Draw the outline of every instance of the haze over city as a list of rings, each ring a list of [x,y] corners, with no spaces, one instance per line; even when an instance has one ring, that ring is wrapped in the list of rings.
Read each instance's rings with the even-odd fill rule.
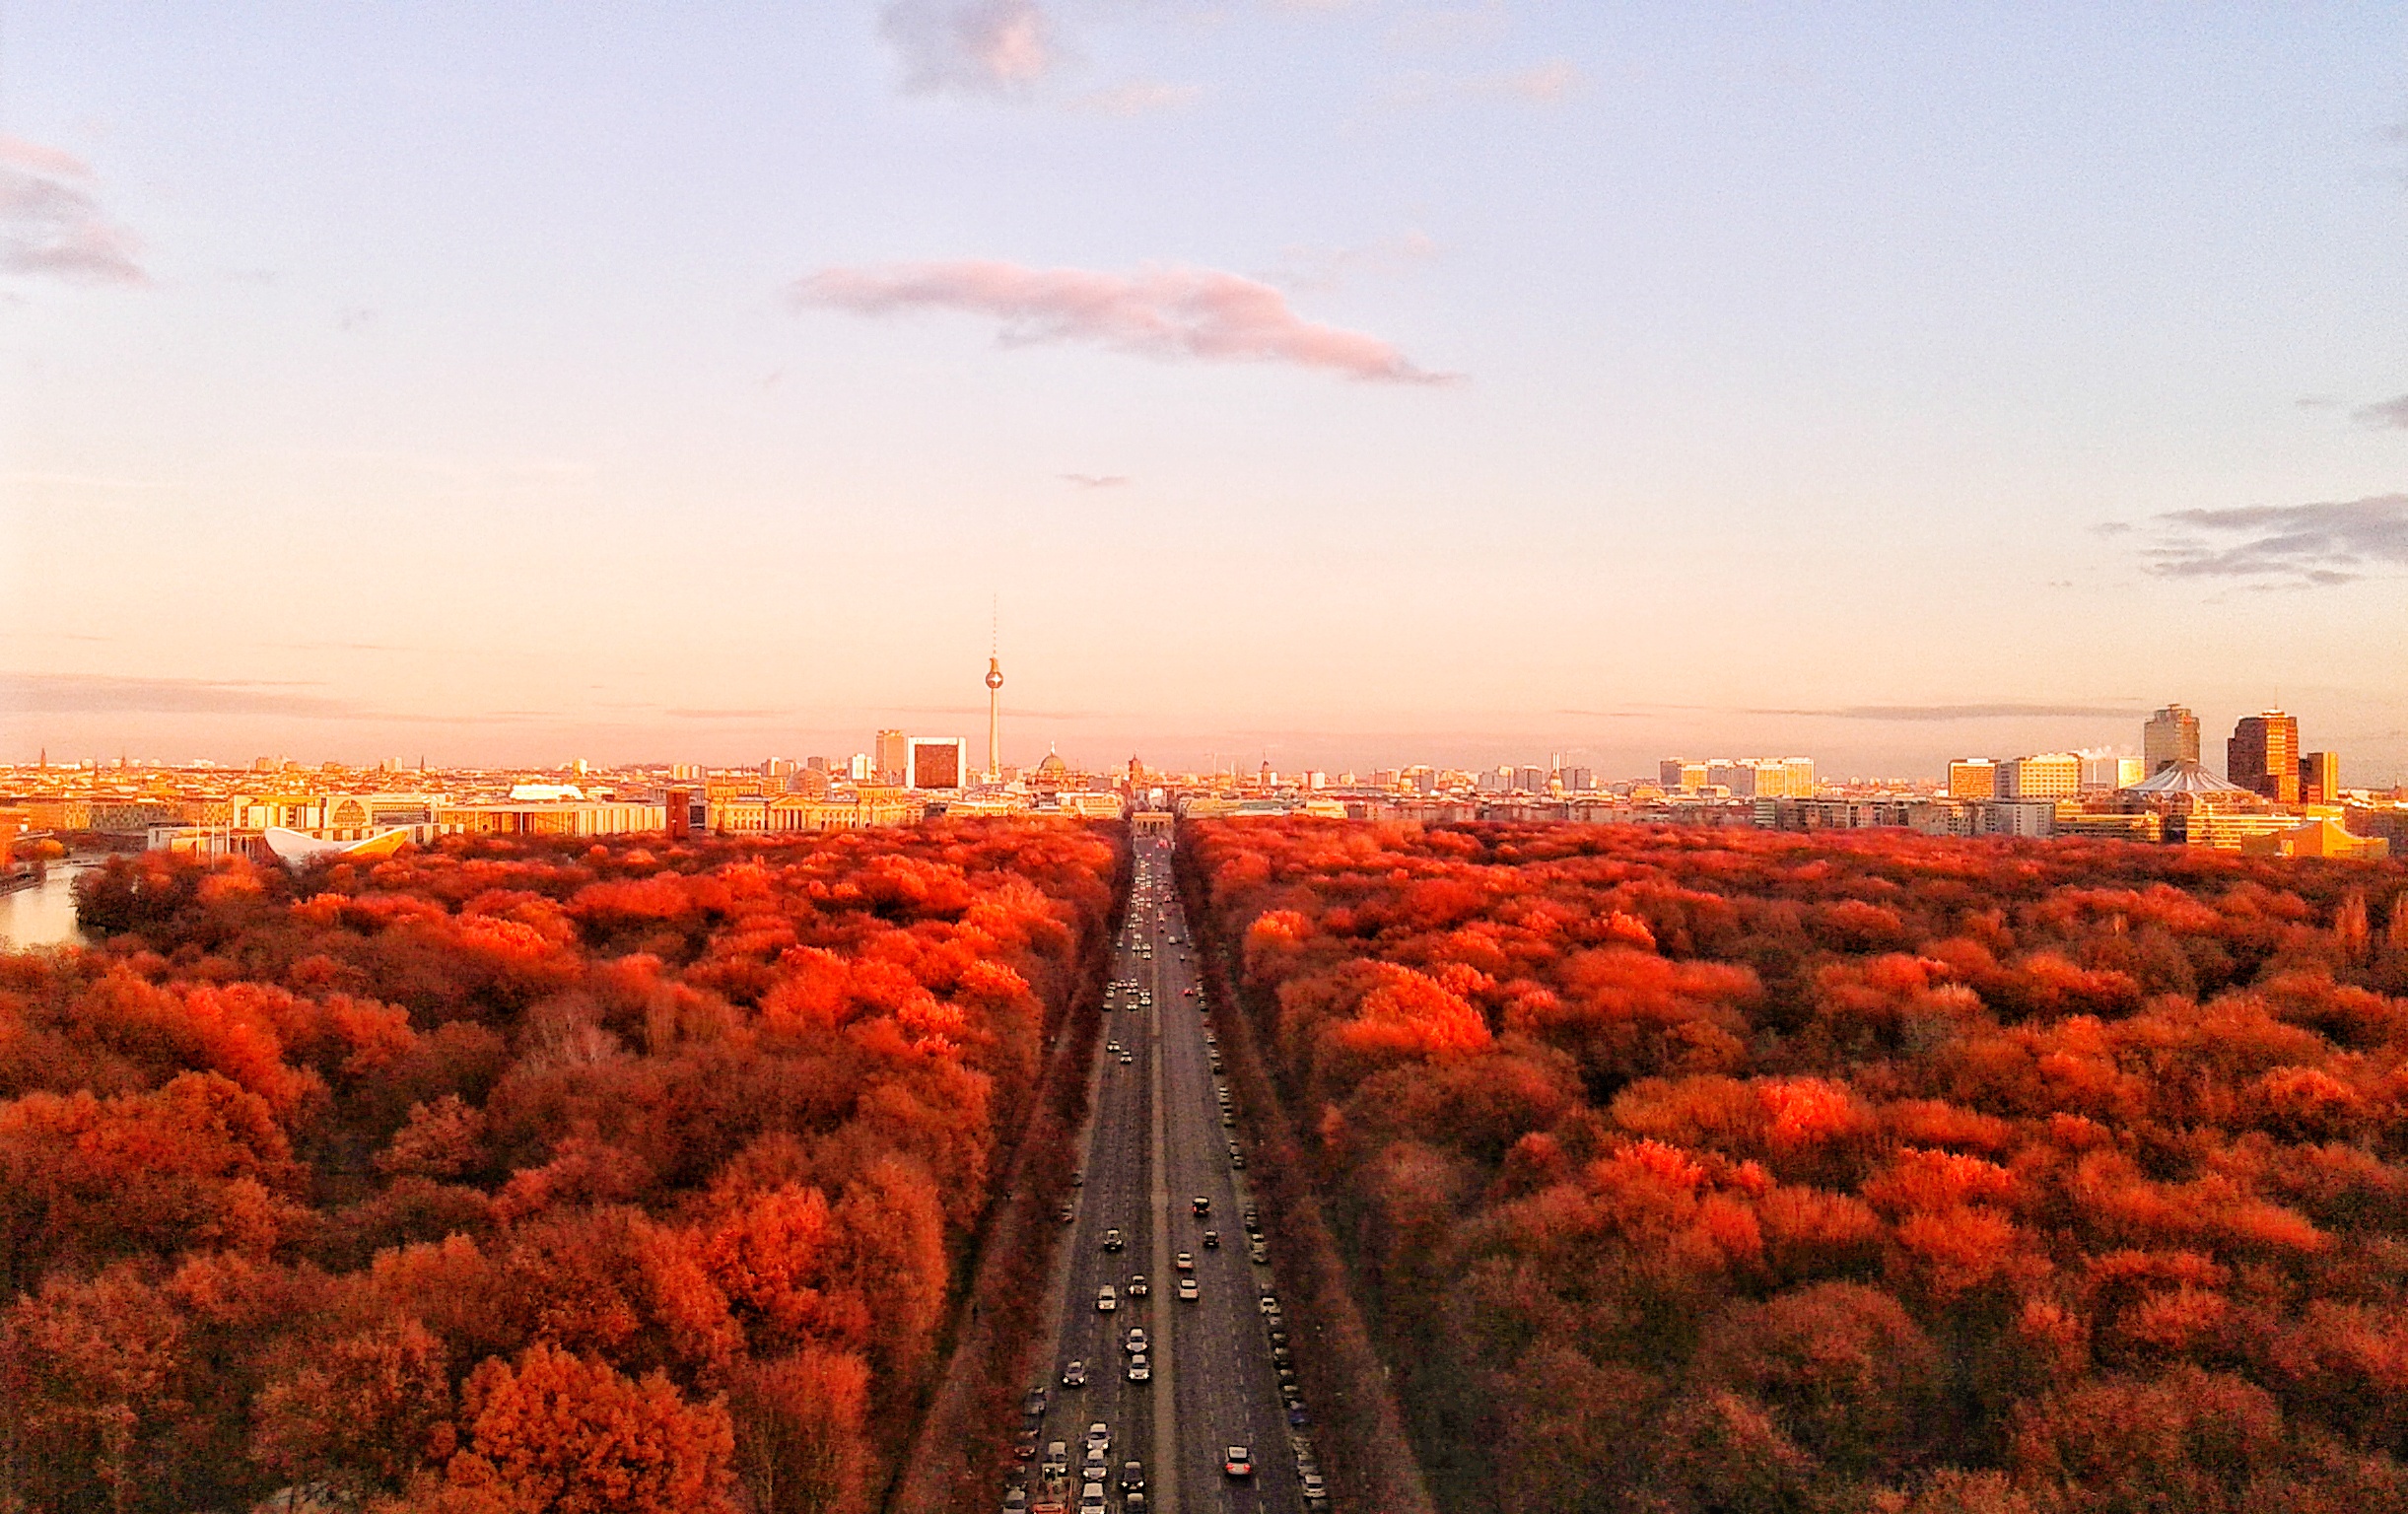
[[[10,8],[0,118],[0,310],[8,355],[0,480],[0,760],[104,756],[731,762],[861,746],[875,728],[975,729],[992,628],[1008,668],[1006,758],[1332,769],[1573,757],[1624,777],[1671,753],[1813,751],[1825,772],[1937,776],[1950,757],[2125,744],[2149,710],[2179,700],[2213,727],[2279,703],[2370,785],[2407,779],[2408,310],[2398,298],[2408,204],[2408,17],[2385,7],[2305,13],[2074,7],[1942,14],[1861,7],[1615,13],[1599,7],[895,1],[884,5],[352,10],[28,4]]]

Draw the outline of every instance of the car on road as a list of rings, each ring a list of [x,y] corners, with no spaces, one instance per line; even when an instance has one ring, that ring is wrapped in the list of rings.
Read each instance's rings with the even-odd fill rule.
[[[1123,1052],[1118,1059],[1120,1065],[1127,1066],[1134,1065],[1134,1057],[1131,1053]]]
[[[1219,1249],[1219,1236],[1217,1230],[1208,1229],[1203,1233],[1203,1246],[1207,1249]]]
[[[1280,1313],[1280,1306],[1275,1295],[1268,1292],[1259,1296],[1258,1306],[1261,1313],[1267,1316],[1274,1316]]]
[[[1250,1478],[1255,1470],[1250,1449],[1242,1445],[1229,1445],[1225,1451],[1223,1469],[1226,1476],[1232,1478]]]
[[[1031,1428],[1020,1432],[1015,1441],[1013,1455],[1015,1460],[1026,1461],[1036,1459],[1038,1430]]]
[[[1127,1296],[1134,1298],[1148,1296],[1150,1292],[1146,1274],[1138,1273],[1132,1276],[1126,1290]]]
[[[1028,1503],[1026,1489],[1018,1487],[1012,1487],[1005,1490],[1001,1503],[1002,1514],[1022,1514]]]
[[[1084,1443],[1088,1457],[1098,1457],[1108,1455],[1112,1438],[1105,1422],[1097,1421],[1089,1424],[1086,1431]]]
[[[1115,1288],[1109,1284],[1100,1287],[1096,1302],[1097,1312],[1113,1312],[1117,1310],[1119,1301]]]
[[[1125,1047],[1116,1039],[1107,1041],[1106,1051],[1110,1054],[1119,1054],[1123,1052]]]
[[[1127,1372],[1128,1381],[1135,1383],[1149,1382],[1151,1374],[1147,1356],[1142,1353],[1131,1356]]]
[[[1068,1450],[1066,1442],[1058,1440],[1048,1443],[1041,1467],[1043,1474],[1050,1478],[1066,1477],[1068,1470]]]
[[[1243,1152],[1234,1152],[1230,1157],[1230,1164],[1233,1170],[1245,1170],[1247,1166],[1247,1160]]]
[[[1087,1370],[1083,1360],[1073,1359],[1066,1364],[1061,1376],[1061,1383],[1067,1388],[1084,1388],[1087,1380]]]
[[[1128,1330],[1124,1342],[1124,1351],[1131,1353],[1142,1353],[1148,1349],[1147,1333],[1142,1326],[1133,1326]]]
[[[1198,1196],[1192,1199],[1192,1212],[1199,1217],[1208,1215],[1210,1211],[1210,1202],[1207,1197]]]
[[[1135,1491],[1126,1495],[1123,1502],[1123,1514],[1147,1514],[1148,1507],[1147,1496],[1143,1491]]]
[[[1103,1251],[1116,1253],[1123,1250],[1125,1244],[1122,1231],[1117,1228],[1108,1228],[1103,1238],[1102,1247]]]
[[[1236,1124],[1233,1113],[1225,1111],[1221,1117],[1220,1123],[1224,1129],[1234,1129]]]
[[[1101,1482],[1088,1482],[1083,1485],[1078,1505],[1079,1514],[1106,1514],[1105,1490]]]
[[[1174,1261],[1174,1267],[1177,1272],[1184,1273],[1194,1273],[1195,1267],[1195,1261],[1192,1253],[1183,1251],[1176,1254]]]
[[[1308,1508],[1314,1510],[1326,1509],[1329,1504],[1326,1480],[1318,1473],[1303,1474],[1300,1480],[1302,1492]]]
[[[1259,1240],[1250,1243],[1248,1250],[1250,1261],[1258,1265],[1268,1265],[1268,1253],[1267,1246]]]
[[[1142,1464],[1137,1461],[1130,1461],[1124,1465],[1120,1478],[1120,1487],[1124,1493],[1141,1490],[1145,1485]]]
[[[1033,1387],[1024,1398],[1024,1413],[1032,1418],[1042,1416],[1048,1404],[1048,1397],[1043,1385]]]
[[[1177,1296],[1181,1302],[1199,1302],[1200,1292],[1197,1280],[1192,1277],[1182,1277],[1179,1282]]]

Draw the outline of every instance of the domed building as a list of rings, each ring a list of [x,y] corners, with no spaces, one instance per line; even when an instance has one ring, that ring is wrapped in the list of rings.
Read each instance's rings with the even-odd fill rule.
[[[1048,754],[1029,775],[1028,786],[1033,794],[1050,797],[1072,786],[1067,765],[1055,751],[1049,750]]]

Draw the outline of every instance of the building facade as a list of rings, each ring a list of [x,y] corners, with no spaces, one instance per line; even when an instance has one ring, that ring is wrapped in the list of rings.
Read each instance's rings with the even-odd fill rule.
[[[2198,762],[2201,754],[2200,724],[2194,714],[2180,705],[2169,705],[2155,712],[2143,726],[2143,749],[2144,777],[2152,776],[2178,762]]]
[[[2281,711],[2268,711],[2240,719],[2227,744],[2227,781],[2281,804],[2298,804],[2300,797],[2300,752],[2297,721]]]

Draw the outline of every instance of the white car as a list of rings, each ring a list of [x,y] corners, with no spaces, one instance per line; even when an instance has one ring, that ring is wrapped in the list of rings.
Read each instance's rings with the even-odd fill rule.
[[[1181,1302],[1198,1302],[1200,1298],[1199,1284],[1193,1276],[1184,1276],[1179,1280],[1177,1296]]]
[[[1127,1372],[1128,1381],[1135,1383],[1141,1383],[1150,1381],[1150,1369],[1147,1356],[1141,1353],[1131,1356]]]
[[[1116,1290],[1112,1285],[1107,1284],[1100,1287],[1096,1302],[1097,1312],[1113,1312],[1117,1310],[1119,1302]]]

